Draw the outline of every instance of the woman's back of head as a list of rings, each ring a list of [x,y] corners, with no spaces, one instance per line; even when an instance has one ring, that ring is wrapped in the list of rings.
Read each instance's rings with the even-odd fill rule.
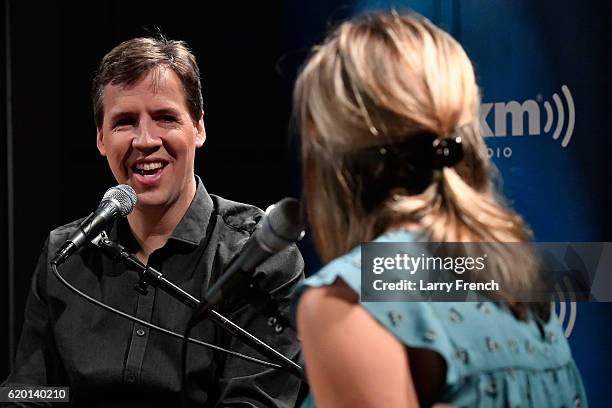
[[[301,135],[305,193],[309,218],[318,250],[325,262],[345,253],[360,242],[370,240],[390,228],[407,224],[419,225],[433,242],[490,242],[489,249],[498,261],[488,273],[471,279],[497,279],[502,287],[499,297],[514,305],[513,293],[534,287],[538,282],[534,255],[523,246],[518,249],[501,243],[527,241],[530,235],[527,227],[519,216],[504,206],[493,188],[491,178],[492,170],[480,132],[479,115],[480,96],[472,65],[462,46],[448,34],[420,16],[393,12],[379,12],[362,15],[342,24],[317,48],[304,66],[296,84],[294,106]]]

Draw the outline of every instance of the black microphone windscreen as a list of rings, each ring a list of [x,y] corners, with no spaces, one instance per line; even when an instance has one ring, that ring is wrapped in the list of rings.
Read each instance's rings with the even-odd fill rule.
[[[267,248],[272,252],[277,252],[298,240],[302,237],[304,228],[299,201],[292,198],[285,198],[269,208],[266,212],[258,239],[261,245]]]

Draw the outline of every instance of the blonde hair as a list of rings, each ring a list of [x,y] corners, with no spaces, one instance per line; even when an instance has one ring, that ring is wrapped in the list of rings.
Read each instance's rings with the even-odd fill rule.
[[[479,132],[479,112],[480,98],[472,64],[461,46],[451,36],[420,16],[381,12],[367,14],[342,24],[318,47],[303,68],[297,81],[294,96],[295,113],[302,139],[303,176],[307,211],[317,248],[324,263],[345,253],[361,242],[370,240],[391,227],[409,222],[419,224],[433,242],[524,242],[529,240],[529,230],[520,217],[502,204],[491,182],[491,167],[484,142]],[[425,187],[418,192],[408,185],[392,186],[373,209],[364,206],[363,197],[376,187],[363,182],[368,174],[359,174],[351,164],[360,153],[373,146],[386,146],[419,140],[422,134],[432,134],[440,138],[461,136],[464,158],[455,166],[429,170]],[[536,283],[535,262],[532,253],[520,254],[521,265],[516,264],[516,255],[504,246],[491,244],[500,261],[494,273],[502,288],[521,290],[532,287]],[[378,169],[385,165],[385,158],[381,155]],[[511,304],[511,295],[502,295]]]

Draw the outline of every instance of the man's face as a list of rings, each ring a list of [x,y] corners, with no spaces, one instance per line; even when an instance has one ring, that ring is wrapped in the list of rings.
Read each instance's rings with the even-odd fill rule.
[[[132,185],[138,196],[137,205],[142,209],[150,206],[168,208],[181,199],[190,202],[195,192],[194,169],[195,150],[204,144],[205,134],[202,116],[196,123],[191,117],[187,108],[183,87],[178,76],[170,69],[158,69],[149,72],[132,85],[128,86],[108,84],[103,90],[104,114],[102,128],[97,131],[97,145],[101,154],[107,158],[110,168],[118,183]]]

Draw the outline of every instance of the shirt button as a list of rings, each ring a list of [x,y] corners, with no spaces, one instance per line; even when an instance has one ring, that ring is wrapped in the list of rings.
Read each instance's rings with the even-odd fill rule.
[[[137,336],[142,337],[146,334],[145,330],[141,329],[138,329],[136,332]]]
[[[134,375],[128,375],[127,378],[127,382],[130,383],[134,383],[136,379]]]

